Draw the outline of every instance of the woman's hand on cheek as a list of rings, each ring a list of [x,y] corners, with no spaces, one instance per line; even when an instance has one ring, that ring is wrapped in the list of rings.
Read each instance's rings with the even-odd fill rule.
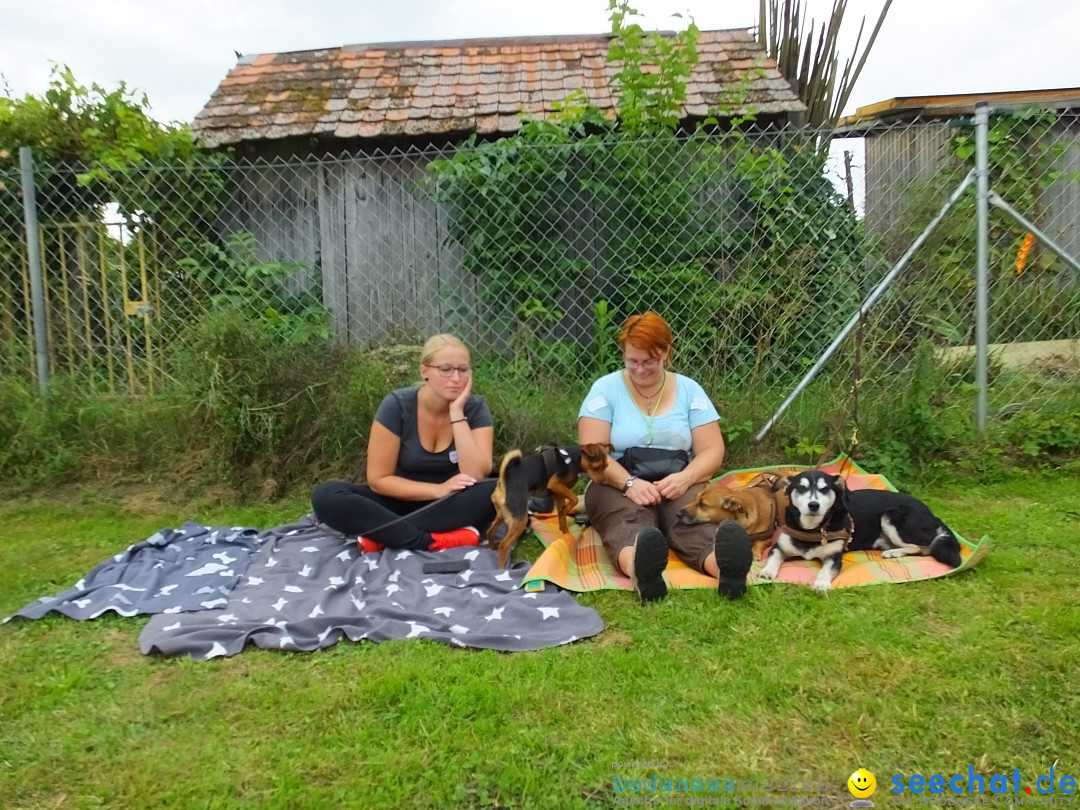
[[[456,417],[454,415],[459,413],[463,415],[465,406],[472,392],[472,375],[470,371],[466,379],[465,385],[462,391],[450,404],[451,419]]]
[[[625,493],[626,497],[639,506],[651,506],[659,504],[662,499],[661,493],[653,483],[640,479],[636,479],[631,487]]]
[[[684,494],[692,483],[684,471],[678,473],[674,473],[657,482],[655,486],[658,491],[663,498],[669,500],[676,500]]]

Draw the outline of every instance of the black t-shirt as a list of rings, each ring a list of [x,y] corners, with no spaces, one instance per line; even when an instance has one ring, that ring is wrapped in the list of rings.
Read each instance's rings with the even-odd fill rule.
[[[428,483],[440,483],[460,472],[454,443],[440,453],[433,453],[426,450],[420,442],[417,422],[418,394],[419,388],[414,386],[393,391],[384,398],[374,417],[377,422],[400,438],[400,446],[395,475],[412,480]],[[464,414],[470,428],[490,427],[494,424],[490,411],[481,395],[472,394],[466,402]]]

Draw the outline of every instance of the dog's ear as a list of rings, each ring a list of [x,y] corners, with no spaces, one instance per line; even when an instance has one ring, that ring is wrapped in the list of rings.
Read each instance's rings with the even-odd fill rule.
[[[611,443],[607,443],[602,446],[606,447],[608,452],[610,453],[615,451],[615,447]]]
[[[843,506],[845,512],[849,512],[849,491],[844,479],[838,476],[834,480],[833,484],[837,497],[838,502]]]
[[[732,497],[725,497],[721,504],[722,508],[734,514],[742,513],[746,514],[746,507],[739,499]]]

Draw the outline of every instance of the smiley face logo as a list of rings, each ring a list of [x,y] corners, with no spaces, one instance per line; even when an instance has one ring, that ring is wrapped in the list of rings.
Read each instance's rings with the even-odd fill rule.
[[[851,774],[847,782],[850,793],[857,798],[864,799],[872,795],[876,789],[876,780],[873,774],[864,768],[860,768]]]

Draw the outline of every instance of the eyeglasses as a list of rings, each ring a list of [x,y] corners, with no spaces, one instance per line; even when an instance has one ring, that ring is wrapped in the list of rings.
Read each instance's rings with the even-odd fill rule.
[[[456,366],[448,364],[433,366],[442,378],[451,378],[456,371],[462,378],[471,372],[471,367],[467,365]]]
[[[627,368],[632,369],[640,368],[645,369],[656,369],[661,363],[661,359],[652,359],[640,361],[624,358],[624,362]]]

